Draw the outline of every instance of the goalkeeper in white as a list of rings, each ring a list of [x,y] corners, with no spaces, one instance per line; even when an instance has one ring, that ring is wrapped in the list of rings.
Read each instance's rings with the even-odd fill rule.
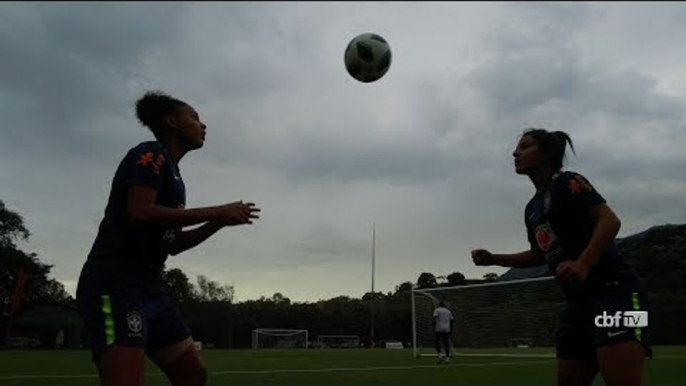
[[[453,322],[454,318],[450,310],[446,308],[444,303],[441,301],[438,305],[433,314],[433,320],[435,335],[435,347],[439,358],[438,363],[448,363],[450,356],[450,335],[452,331]],[[445,358],[441,352],[441,344],[442,342],[445,349]]]

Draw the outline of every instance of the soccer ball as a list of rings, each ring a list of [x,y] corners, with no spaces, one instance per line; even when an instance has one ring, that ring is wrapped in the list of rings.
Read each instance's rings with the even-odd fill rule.
[[[347,71],[352,77],[361,82],[366,83],[374,82],[384,76],[390,67],[392,55],[390,48],[386,40],[377,34],[371,33],[364,33],[351,40],[345,51],[344,60]]]

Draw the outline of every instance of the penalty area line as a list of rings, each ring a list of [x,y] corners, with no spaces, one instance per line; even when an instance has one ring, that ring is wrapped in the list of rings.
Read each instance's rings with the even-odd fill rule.
[[[405,370],[433,368],[472,367],[483,367],[505,365],[521,365],[537,363],[548,363],[551,361],[548,360],[544,361],[532,361],[498,362],[466,364],[459,363],[423,365],[401,366],[352,367],[343,367],[312,369],[284,369],[262,370],[241,370],[211,371],[207,373],[210,375],[253,374],[297,373],[315,373],[338,372],[373,371]],[[24,379],[65,379],[88,378],[97,378],[98,374],[73,374],[71,375],[18,375],[0,376],[1,380]],[[146,376],[151,377],[164,376],[164,373],[146,373]]]
[[[533,363],[548,363],[552,361],[546,360],[544,361],[528,361],[506,362],[494,362],[486,363],[464,364],[459,363],[423,365],[401,366],[387,366],[365,367],[342,367],[314,369],[288,369],[266,370],[247,370],[225,371],[217,371],[211,372],[208,374],[215,375],[244,374],[261,374],[284,373],[311,373],[334,372],[370,371],[405,370],[433,368],[471,367],[484,367],[502,365],[519,365]]]
[[[433,368],[476,367],[503,366],[551,363],[553,358],[547,360],[499,362],[473,363],[469,364],[458,363],[442,364],[403,366],[354,367],[345,367],[314,369],[286,369],[264,370],[243,370],[211,371],[207,373],[210,375],[253,374],[297,373],[313,373],[336,372],[371,371],[383,371],[406,370]],[[4,375],[0,376],[0,380],[27,379],[66,379],[89,378],[98,378],[98,374],[63,374],[61,375]],[[685,359],[686,355],[666,355],[654,357],[653,360],[666,359]],[[159,377],[165,375],[161,373],[146,373],[146,377]]]

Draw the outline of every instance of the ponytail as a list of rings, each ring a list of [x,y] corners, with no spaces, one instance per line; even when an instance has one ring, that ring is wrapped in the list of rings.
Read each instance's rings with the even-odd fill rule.
[[[562,131],[555,131],[551,132],[544,129],[529,128],[525,130],[523,135],[529,135],[536,141],[539,148],[542,153],[548,156],[548,160],[554,172],[559,172],[562,168],[565,157],[566,147],[568,142],[573,153],[576,154],[571,137],[566,133]]]

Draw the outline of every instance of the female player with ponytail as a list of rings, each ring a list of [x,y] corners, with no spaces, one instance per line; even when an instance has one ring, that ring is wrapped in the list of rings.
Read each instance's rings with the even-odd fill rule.
[[[601,327],[595,325],[596,316],[606,313],[614,315],[618,312],[644,310],[645,296],[638,275],[616,248],[614,240],[620,228],[620,221],[608,204],[585,177],[578,173],[562,170],[567,142],[574,151],[570,135],[560,131],[552,132],[542,129],[527,129],[521,137],[513,154],[516,173],[530,177],[536,191],[524,211],[530,249],[517,254],[493,254],[483,248],[471,251],[475,265],[496,265],[521,268],[546,264],[564,290],[568,305],[561,315],[557,338],[557,381],[560,386],[590,386],[597,373],[601,373],[608,386],[632,386],[641,384],[643,359],[652,356],[647,340],[647,329],[627,326]]]

